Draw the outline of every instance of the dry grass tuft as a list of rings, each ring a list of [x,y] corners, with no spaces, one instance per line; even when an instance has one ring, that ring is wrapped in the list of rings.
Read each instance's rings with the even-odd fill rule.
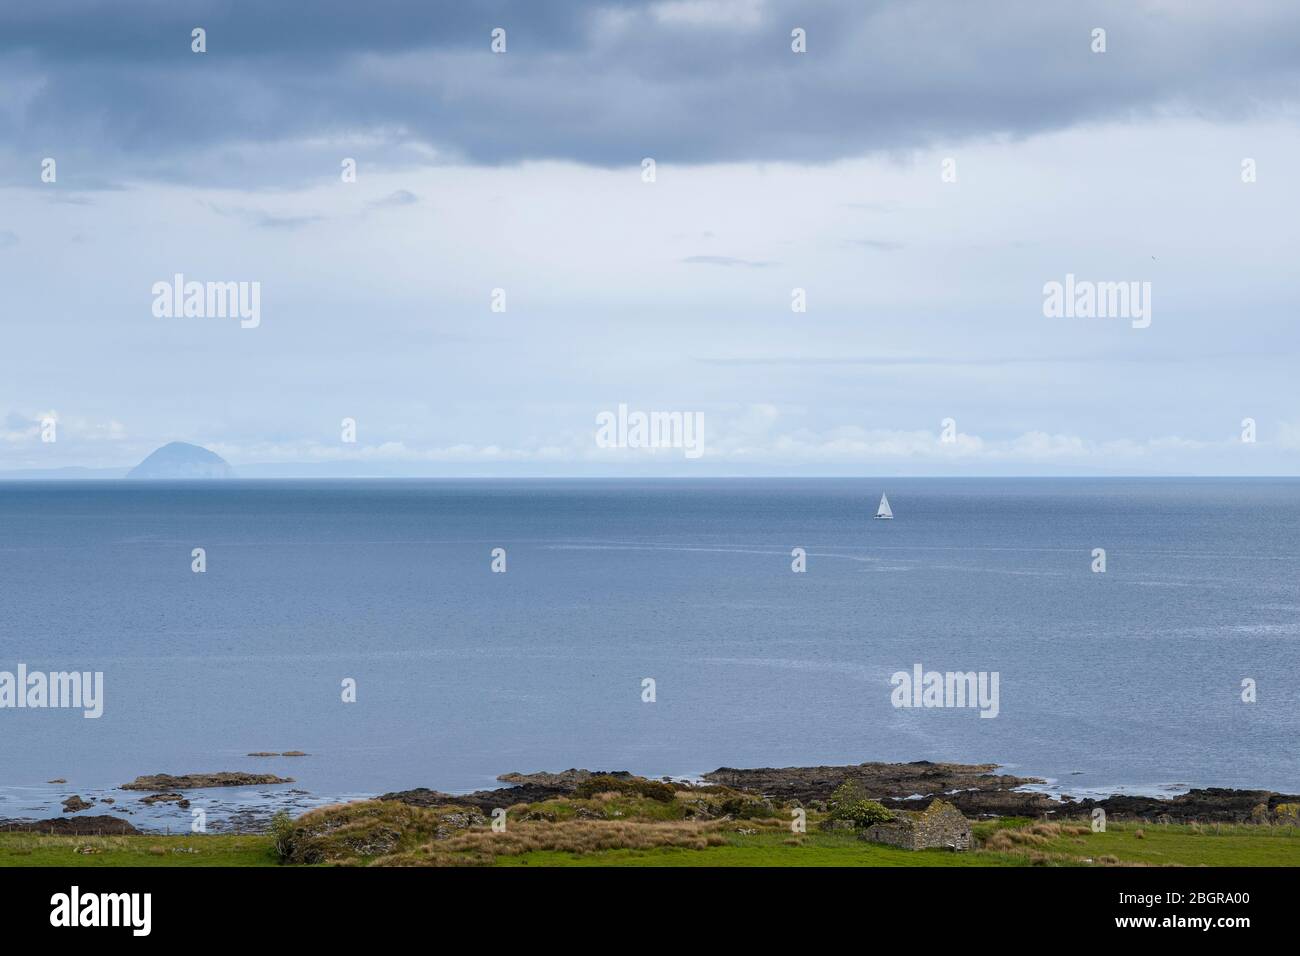
[[[995,832],[982,843],[981,848],[996,852],[1005,852],[1035,846],[1044,845],[1059,837],[1065,832],[1060,824],[1043,822],[1016,829],[1002,829]]]
[[[496,857],[547,851],[583,854],[616,849],[639,850],[670,847],[700,850],[725,844],[726,840],[714,825],[687,821],[635,822],[616,820],[568,820],[552,823],[521,822],[509,826],[505,832],[476,829],[436,842],[428,842],[412,850],[378,858],[373,862],[377,865],[447,866],[452,865],[490,865]]]

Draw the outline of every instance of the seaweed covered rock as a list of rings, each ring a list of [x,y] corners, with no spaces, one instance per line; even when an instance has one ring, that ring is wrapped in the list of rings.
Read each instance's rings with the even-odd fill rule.
[[[73,795],[62,801],[63,813],[76,813],[89,808],[93,805],[94,801],[86,801],[79,795]]]
[[[179,791],[202,788],[255,786],[274,784],[294,783],[293,778],[283,778],[270,774],[256,774],[240,772],[218,772],[212,773],[173,775],[163,773],[139,776],[134,781],[121,785],[120,789],[131,790],[145,790],[157,792]]]

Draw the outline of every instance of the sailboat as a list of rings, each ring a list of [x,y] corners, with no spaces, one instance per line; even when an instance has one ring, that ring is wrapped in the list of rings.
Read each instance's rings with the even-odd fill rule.
[[[886,496],[883,492],[877,512],[873,517],[877,519],[891,519],[894,517]]]

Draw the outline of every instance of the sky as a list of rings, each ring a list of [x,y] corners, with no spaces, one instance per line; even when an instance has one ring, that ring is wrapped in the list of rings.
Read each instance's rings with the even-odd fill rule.
[[[204,444],[248,475],[1294,475],[1300,472],[1296,248],[1300,247],[1300,6],[1289,0],[968,3],[964,0],[732,0],[300,3],[222,0],[52,0],[0,10],[0,470],[128,467],[172,439]],[[597,417],[619,410],[699,416],[702,454],[598,441]],[[158,314],[156,285],[187,281],[258,284],[258,320]],[[1045,287],[1068,280],[1147,289],[1147,316],[1045,315]]]

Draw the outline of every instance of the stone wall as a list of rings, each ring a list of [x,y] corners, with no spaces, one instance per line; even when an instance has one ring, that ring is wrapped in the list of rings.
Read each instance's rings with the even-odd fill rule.
[[[862,839],[912,850],[939,848],[969,849],[971,845],[971,830],[968,822],[956,808],[942,800],[936,799],[923,811],[895,811],[895,819],[868,827],[862,834]]]

